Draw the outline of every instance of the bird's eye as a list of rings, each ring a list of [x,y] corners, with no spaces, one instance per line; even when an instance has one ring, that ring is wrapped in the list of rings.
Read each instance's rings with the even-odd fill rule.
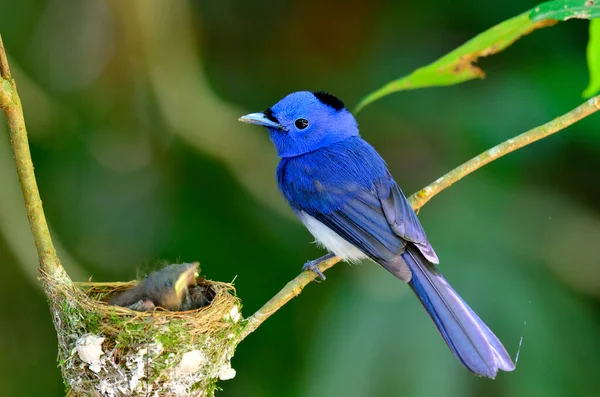
[[[307,128],[309,124],[308,120],[303,118],[297,118],[294,123],[297,128],[301,130]]]

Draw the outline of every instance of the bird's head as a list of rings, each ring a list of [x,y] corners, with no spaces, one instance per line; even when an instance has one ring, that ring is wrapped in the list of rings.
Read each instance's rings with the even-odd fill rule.
[[[152,273],[144,280],[143,284],[145,288],[145,295],[153,301],[156,306],[160,306],[168,310],[175,311],[180,309],[183,301],[188,292],[189,287],[196,285],[196,277],[198,277],[199,263],[195,263],[173,264]]]
[[[248,123],[261,125],[267,128],[280,158],[296,156],[310,152],[344,140],[350,137],[359,135],[357,124],[353,116],[344,106],[343,102],[334,96],[323,92],[300,91],[290,94],[268,109],[263,112],[253,113],[240,117],[240,121]]]

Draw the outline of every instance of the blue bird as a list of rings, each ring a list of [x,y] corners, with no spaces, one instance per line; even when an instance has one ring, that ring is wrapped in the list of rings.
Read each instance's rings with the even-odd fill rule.
[[[317,267],[320,262],[334,256],[352,262],[368,258],[382,266],[399,279],[408,283],[432,319],[451,351],[464,366],[476,375],[495,378],[499,369],[512,372],[515,366],[502,343],[447,282],[435,267],[439,260],[429,241],[421,224],[402,191],[388,170],[385,162],[371,145],[360,137],[356,120],[339,99],[327,93],[302,91],[290,94],[266,111],[242,116],[239,121],[266,126],[280,159],[276,174],[279,188],[292,209],[318,242],[330,252],[326,256],[306,263],[303,270],[309,269],[326,279]]]

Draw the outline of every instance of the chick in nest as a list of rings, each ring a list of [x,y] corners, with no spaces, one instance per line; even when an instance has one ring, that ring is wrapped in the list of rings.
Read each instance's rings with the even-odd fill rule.
[[[190,292],[190,287],[196,287],[196,279],[199,274],[199,263],[172,264],[160,270],[151,273],[135,287],[129,290],[123,292],[110,299],[109,304],[125,307],[139,311],[149,311],[159,307],[172,311],[188,310],[197,306],[191,301]]]
[[[209,305],[214,297],[214,292],[209,285],[198,285],[192,288],[189,288],[189,299],[185,299],[182,305],[182,310],[193,310]]]

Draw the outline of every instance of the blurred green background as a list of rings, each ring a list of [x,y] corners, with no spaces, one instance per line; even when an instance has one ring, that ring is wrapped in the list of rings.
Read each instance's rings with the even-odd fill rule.
[[[138,0],[0,0],[0,28],[24,106],[40,190],[62,261],[76,280],[127,280],[163,261],[200,261],[206,277],[235,283],[247,317],[298,273],[303,262],[323,254],[278,195],[274,175],[277,160],[264,129],[237,123],[239,115],[265,109],[292,90],[326,90],[342,98],[350,108],[366,93],[443,55],[476,34],[537,4],[530,1],[316,1],[301,2],[224,0],[180,1]],[[420,211],[420,217],[441,260],[444,274],[515,355],[521,336],[525,337],[517,369],[492,381],[473,377],[456,361],[409,289],[374,264],[335,266],[324,283],[312,285],[241,344],[232,362],[238,376],[221,384],[221,396],[596,396],[600,394],[600,169],[600,115],[593,115],[567,130],[495,162],[439,195]],[[480,61],[489,77],[457,86],[398,93],[371,105],[357,116],[363,136],[381,152],[404,191],[410,194],[486,148],[566,112],[581,103],[588,77],[585,56],[589,22],[573,20],[536,32],[496,56]],[[36,278],[37,259],[24,213],[5,126],[0,124],[0,396],[64,396],[56,360],[56,339],[46,303]]]

